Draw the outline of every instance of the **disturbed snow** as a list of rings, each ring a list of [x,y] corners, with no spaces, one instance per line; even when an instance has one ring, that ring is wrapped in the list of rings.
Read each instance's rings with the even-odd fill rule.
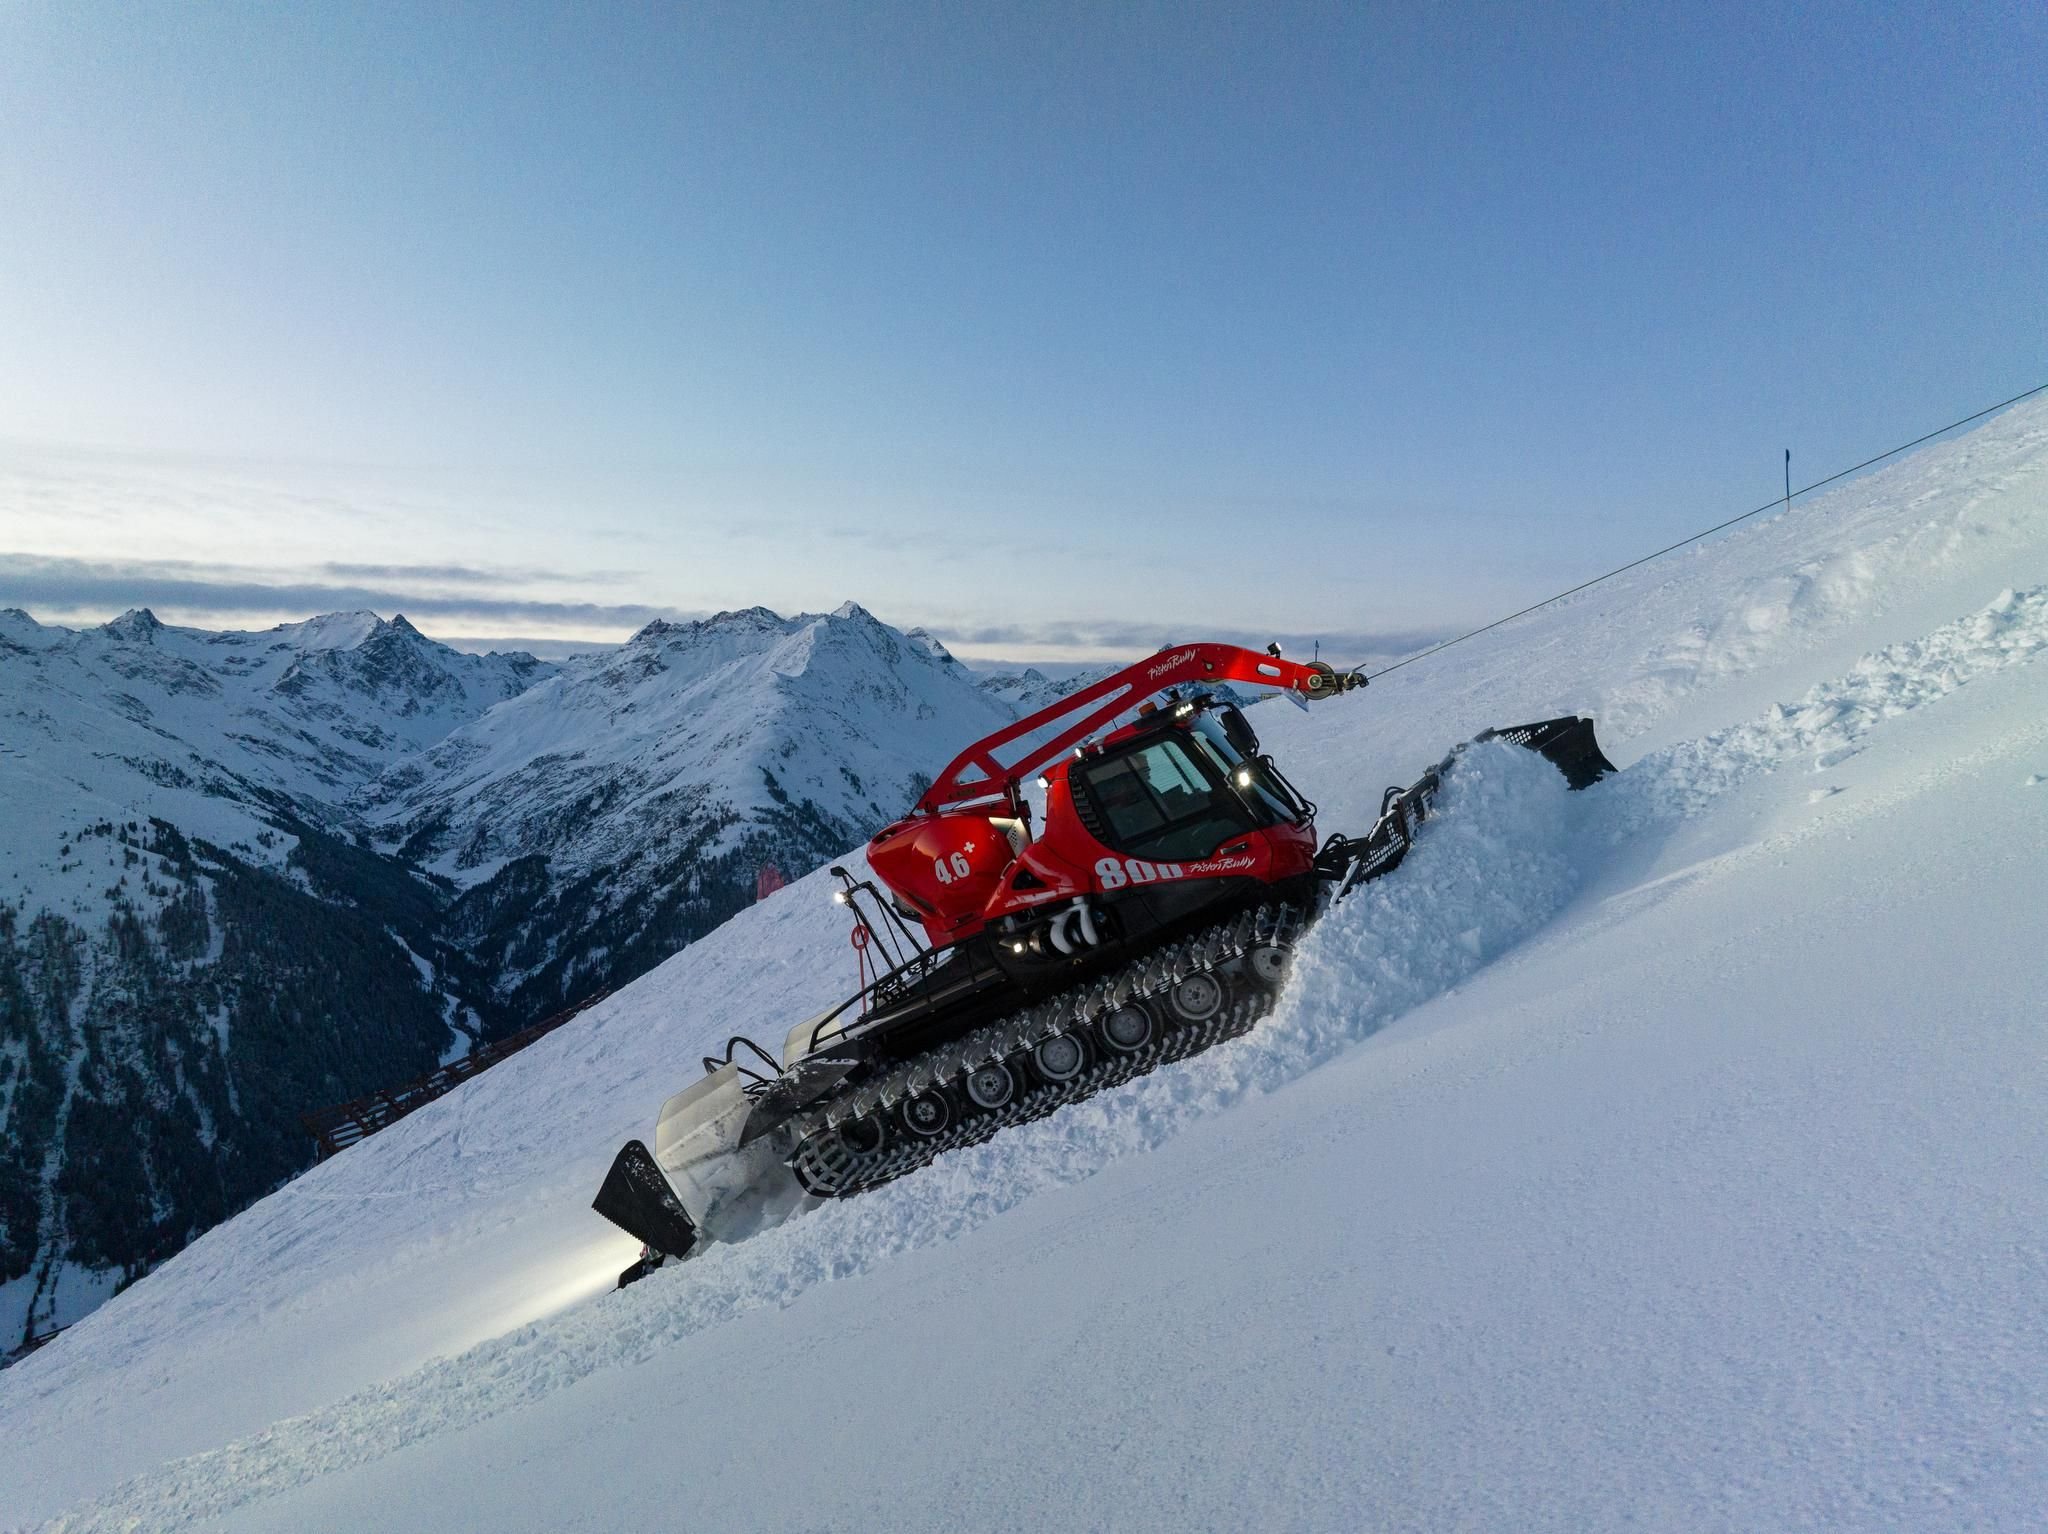
[[[812,881],[792,886],[568,1030],[232,1221],[0,1383],[0,1430],[26,1454],[0,1483],[0,1518],[72,1513],[58,1526],[331,1526],[381,1506],[442,1527],[603,1527],[676,1515],[713,1527],[1013,1526],[2022,1527],[2048,1470],[2048,1345],[2029,1321],[2045,1288],[2039,906],[2048,896],[2048,799],[2022,788],[2048,766],[2048,535],[2040,490],[2048,410],[2013,414],[1803,513],[1712,546],[1680,569],[1531,630],[1521,657],[1493,648],[1340,713],[1259,724],[1336,826],[1476,727],[1590,702],[1623,775],[1582,796],[1506,746],[1468,753],[1416,858],[1311,932],[1281,1010],[1249,1038],[621,1294],[594,1297],[631,1251],[581,1208],[611,1149],[735,1026],[771,1036],[838,988],[807,959],[844,941]],[[1693,621],[1719,601],[1735,628]]]

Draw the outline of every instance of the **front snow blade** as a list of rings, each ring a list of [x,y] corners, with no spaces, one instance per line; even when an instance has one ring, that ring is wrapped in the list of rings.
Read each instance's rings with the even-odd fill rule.
[[[1593,720],[1576,716],[1563,717],[1483,732],[1475,740],[1501,739],[1536,751],[1560,769],[1572,790],[1581,790],[1618,770],[1602,753],[1595,738]]]
[[[591,1207],[657,1253],[679,1259],[687,1255],[697,1240],[696,1229],[650,1152],[640,1140],[630,1140],[621,1148]]]

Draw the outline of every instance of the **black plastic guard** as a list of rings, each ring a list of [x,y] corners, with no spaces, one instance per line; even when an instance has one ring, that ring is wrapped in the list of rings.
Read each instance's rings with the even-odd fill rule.
[[[650,1252],[643,1247],[643,1257],[620,1272],[616,1285],[616,1289],[623,1289],[638,1281],[659,1268],[666,1260],[660,1253]]]
[[[641,1141],[628,1141],[618,1153],[591,1207],[597,1212],[657,1252],[677,1259],[686,1256],[697,1240],[696,1230],[655,1160]]]
[[[1592,720],[1576,716],[1567,716],[1538,722],[1484,731],[1475,740],[1501,739],[1533,749],[1559,768],[1571,789],[1580,791],[1617,770],[1598,747]]]

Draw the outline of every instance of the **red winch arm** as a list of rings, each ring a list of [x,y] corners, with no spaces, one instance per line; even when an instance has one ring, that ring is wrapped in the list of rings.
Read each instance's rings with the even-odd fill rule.
[[[1292,692],[1307,700],[1325,698],[1365,683],[1361,673],[1340,673],[1320,662],[1303,663],[1222,643],[1179,647],[1142,660],[981,739],[956,757],[914,807],[913,814],[933,814],[964,803],[1010,796],[1021,780],[1058,758],[1125,711],[1170,687],[1207,682],[1240,682]],[[996,757],[997,750],[1085,708],[1085,715],[1014,763],[1005,764]]]

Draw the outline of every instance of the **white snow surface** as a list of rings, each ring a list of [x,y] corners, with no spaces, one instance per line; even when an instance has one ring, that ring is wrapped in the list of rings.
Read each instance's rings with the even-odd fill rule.
[[[1324,829],[1363,827],[1385,782],[1402,782],[1478,728],[1572,710],[1594,714],[1621,775],[1577,796],[1536,758],[1499,744],[1466,752],[1408,864],[1345,902],[1309,935],[1279,1012],[1244,1039],[756,1239],[608,1292],[635,1247],[586,1208],[611,1154],[731,1031],[771,1039],[848,988],[852,958],[820,877],[796,882],[551,1037],[219,1227],[0,1379],[0,1523],[62,1528],[813,1529],[2036,1529],[2048,1482],[2048,793],[2048,405],[2032,405],[1778,517],[1644,569],[1313,711],[1255,710],[1268,747],[1321,806]]]

